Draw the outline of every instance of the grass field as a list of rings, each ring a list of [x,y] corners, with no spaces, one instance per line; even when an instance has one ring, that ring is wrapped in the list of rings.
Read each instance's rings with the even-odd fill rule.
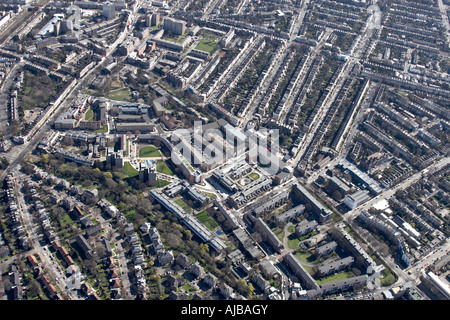
[[[160,151],[153,146],[146,146],[142,148],[141,148],[139,152],[139,157],[145,158],[146,157],[161,157],[161,155]]]
[[[212,199],[216,199],[217,197],[217,195],[213,193],[205,192],[204,192],[208,197]]]
[[[288,246],[290,249],[294,249],[294,250],[298,249],[300,241],[295,235],[296,234],[291,234],[288,238]]]
[[[73,221],[68,214],[67,214],[63,216],[60,221],[61,227],[62,228],[66,228],[68,226],[73,224]]]
[[[195,48],[195,49],[205,51],[210,53],[211,54],[214,52],[217,45],[217,42],[205,39],[202,39]]]
[[[213,230],[218,227],[218,225],[208,214],[206,210],[204,210],[202,211],[196,215],[197,219],[205,225],[208,229]]]
[[[350,278],[355,276],[353,272],[349,271],[347,272],[340,272],[333,275],[328,276],[316,281],[318,285],[320,285],[326,283],[333,282]]]
[[[107,133],[108,131],[108,127],[109,126],[105,125],[101,128],[96,130],[94,130],[94,132],[103,133]]]
[[[164,161],[157,161],[156,166],[157,173],[158,172],[163,173],[168,175],[173,176],[174,174],[170,168],[167,165]]]
[[[156,183],[156,187],[159,188],[164,187],[172,183],[172,182],[165,180],[161,179],[157,179]]]
[[[283,241],[285,234],[284,235],[284,230],[282,228],[276,227],[272,229],[272,232],[277,236],[280,241]]]
[[[261,176],[257,173],[253,172],[249,174],[248,177],[253,180],[256,180]]]
[[[182,209],[188,213],[190,213],[191,209],[184,201],[184,200],[180,198],[180,199],[175,200],[175,203],[179,205]]]
[[[130,99],[130,92],[128,88],[122,88],[115,90],[111,90],[109,93],[109,99],[113,100],[122,101],[129,101]]]
[[[298,252],[298,250],[295,254],[300,260],[309,263],[313,263],[315,258],[314,257],[312,253],[308,252]]]
[[[137,170],[133,168],[131,164],[129,162],[125,162],[123,166],[122,171],[129,177],[133,177],[138,175],[139,174]]]
[[[92,110],[93,109],[89,109],[86,113],[85,116],[85,120],[88,121],[92,121],[93,119],[94,114]]]
[[[388,269],[385,269],[382,274],[381,280],[381,284],[384,286],[387,286],[396,282],[397,281],[397,277]]]

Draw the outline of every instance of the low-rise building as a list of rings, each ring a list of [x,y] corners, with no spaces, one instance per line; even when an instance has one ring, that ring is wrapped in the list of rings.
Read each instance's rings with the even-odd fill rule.
[[[367,190],[359,190],[354,193],[346,196],[344,199],[344,203],[348,208],[352,209],[352,210],[370,200],[370,192]]]

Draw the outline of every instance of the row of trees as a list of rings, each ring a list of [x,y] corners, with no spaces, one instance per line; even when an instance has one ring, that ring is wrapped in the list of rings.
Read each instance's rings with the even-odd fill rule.
[[[247,295],[253,290],[250,286],[237,279],[231,271],[231,263],[227,260],[216,260],[216,252],[210,252],[207,244],[193,238],[192,232],[180,224],[175,215],[161,208],[160,204],[144,196],[141,189],[136,188],[136,178],[123,179],[117,171],[103,171],[98,168],[94,168],[69,162],[65,163],[56,155],[50,154],[38,163],[47,171],[75,183],[81,184],[85,186],[101,186],[98,197],[107,199],[112,203],[122,212],[124,212],[129,222],[133,222],[137,228],[146,220],[156,227],[160,233],[166,247],[175,253],[182,252],[199,262],[222,281],[230,285],[242,294]],[[86,262],[86,268],[91,270],[94,274],[98,271],[93,267],[94,262]],[[55,207],[55,214],[61,218],[65,213]],[[119,228],[117,232],[124,232],[123,228]],[[150,269],[148,274],[155,274]]]

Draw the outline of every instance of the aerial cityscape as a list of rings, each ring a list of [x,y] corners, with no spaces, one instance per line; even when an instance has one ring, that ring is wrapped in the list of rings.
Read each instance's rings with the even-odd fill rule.
[[[54,0],[0,0],[0,179],[2,186],[0,201],[0,300],[232,300],[450,300],[450,0]],[[266,304],[247,311],[257,314],[266,312]],[[227,309],[233,316],[245,309]],[[201,311],[188,307],[181,314]]]

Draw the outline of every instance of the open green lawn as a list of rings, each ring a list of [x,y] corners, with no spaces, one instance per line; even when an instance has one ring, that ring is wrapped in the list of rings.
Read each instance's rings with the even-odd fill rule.
[[[155,188],[156,187],[159,188],[164,187],[172,183],[172,182],[165,180],[161,179],[157,179],[156,184]]]
[[[103,133],[107,133],[108,131],[108,127],[109,126],[105,125],[101,128],[96,130],[94,130],[94,132]]]
[[[90,109],[86,112],[85,116],[85,120],[88,121],[92,121],[93,119],[94,114],[92,109]]]
[[[174,174],[170,168],[167,165],[164,161],[157,161],[156,166],[157,173],[158,172],[163,173],[168,175],[173,176]]]
[[[383,272],[381,279],[381,282],[382,286],[387,286],[396,282],[396,277],[389,269],[385,269]]]
[[[195,49],[205,51],[210,53],[211,54],[214,52],[217,45],[217,42],[205,39],[202,39],[195,48]]]
[[[129,162],[125,162],[123,166],[122,171],[129,177],[133,177],[138,175],[139,174],[137,170],[133,168],[131,164]]]
[[[215,220],[212,219],[208,214],[206,210],[204,210],[199,213],[196,216],[200,222],[202,222],[208,229],[213,230],[218,227],[218,225]]]
[[[130,92],[128,88],[120,88],[122,89],[112,90],[109,93],[109,99],[113,100],[122,101],[129,101],[130,97]]]
[[[253,180],[256,180],[261,176],[257,173],[253,172],[249,174],[248,177]]]
[[[288,238],[288,244],[289,248],[294,249],[294,250],[298,249],[298,248],[300,241],[296,236],[295,234],[291,234]]]
[[[282,228],[276,227],[272,229],[272,232],[277,236],[280,241],[283,241],[285,234],[284,235],[284,230]]]
[[[153,146],[146,146],[142,148],[141,148],[139,152],[139,157],[143,158],[150,157],[161,157],[161,155],[160,151]]]
[[[180,199],[175,200],[176,205],[177,204],[184,210],[188,213],[190,213],[191,209],[185,202],[182,198],[178,198]]]
[[[350,278],[355,276],[353,272],[349,271],[347,272],[340,272],[333,275],[328,276],[316,281],[318,285],[320,285],[326,283],[333,282]]]
[[[182,287],[185,291],[192,292],[190,291],[195,291],[195,288],[191,285],[189,283],[185,283]]]
[[[298,258],[302,261],[310,263],[314,263],[315,259],[312,253],[308,252],[298,252],[298,250],[295,254],[297,258]]]
[[[212,199],[216,199],[217,197],[217,195],[213,193],[205,192],[205,193],[208,197]]]
[[[61,228],[66,228],[68,226],[73,224],[73,221],[68,214],[67,214],[63,216],[60,221],[61,225]]]

